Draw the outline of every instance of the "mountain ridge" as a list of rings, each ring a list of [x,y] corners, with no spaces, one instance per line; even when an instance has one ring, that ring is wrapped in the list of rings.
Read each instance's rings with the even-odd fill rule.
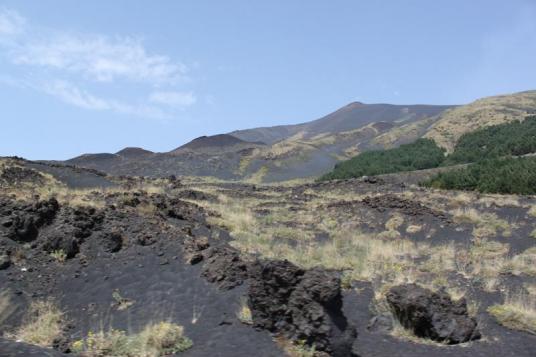
[[[139,148],[126,148],[114,154],[85,154],[69,160],[64,163],[95,169],[113,174],[161,177],[171,175],[200,176],[211,176],[226,180],[243,180],[251,182],[272,182],[319,176],[329,171],[336,163],[368,150],[393,148],[423,138],[432,139],[448,151],[462,134],[480,127],[519,119],[536,112],[536,91],[527,91],[519,93],[483,98],[463,106],[447,105],[407,105],[350,103],[323,117],[305,123],[238,130],[227,133],[197,138],[168,152],[155,153]]]

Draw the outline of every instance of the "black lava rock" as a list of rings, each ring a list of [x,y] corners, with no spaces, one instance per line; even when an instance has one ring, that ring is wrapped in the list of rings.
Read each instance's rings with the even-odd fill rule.
[[[11,264],[11,260],[9,256],[4,254],[5,255],[0,255],[0,270],[4,270],[8,268]]]
[[[228,247],[214,247],[206,250],[205,257],[205,262],[202,274],[209,282],[217,283],[221,289],[228,290],[242,284],[247,277],[248,273],[247,265],[240,257],[239,252],[232,248]]]
[[[65,257],[68,259],[75,257],[79,250],[79,244],[77,239],[73,237],[68,235],[59,234],[53,236],[49,238],[45,244],[44,248],[47,252],[62,251],[65,253]]]
[[[451,344],[457,344],[480,338],[481,336],[478,330],[476,320],[468,315],[467,306],[465,299],[461,299],[457,301],[453,301],[445,291],[433,292],[414,284],[407,284],[393,287],[389,291],[386,296],[388,302],[395,316],[404,327],[412,331],[417,336]]]
[[[286,261],[269,261],[267,262],[257,262],[250,268],[250,285],[248,295],[254,326],[279,334],[294,341],[305,341],[306,344],[315,346],[316,350],[325,352],[335,357],[352,356],[352,345],[357,336],[355,328],[348,324],[347,320],[342,311],[342,298],[339,278],[323,269],[314,269],[305,271]]]
[[[102,234],[101,237],[102,249],[103,247],[104,251],[113,253],[118,252],[122,247],[123,243],[123,239],[122,234],[116,231],[112,231],[112,232]]]

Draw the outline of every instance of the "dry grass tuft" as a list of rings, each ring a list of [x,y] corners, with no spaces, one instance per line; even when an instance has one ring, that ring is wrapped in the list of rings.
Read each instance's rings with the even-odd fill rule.
[[[89,333],[87,339],[75,341],[72,346],[74,351],[84,356],[89,357],[157,357],[184,352],[192,346],[192,341],[184,336],[182,326],[167,322],[161,322],[153,324],[149,324],[140,333],[129,336],[122,331],[118,330],[111,330],[107,332],[102,331],[95,333]]]
[[[389,219],[385,224],[385,228],[388,230],[397,230],[404,222],[404,218],[400,215],[395,215]]]
[[[252,314],[251,310],[248,305],[247,301],[244,297],[241,301],[240,307],[236,314],[237,317],[239,321],[243,323],[248,325],[252,325],[253,323]]]
[[[507,296],[503,305],[494,305],[488,308],[488,312],[495,317],[498,322],[507,328],[524,331],[534,334],[536,334],[536,302],[533,296],[526,294],[519,293],[519,294]]]
[[[414,234],[420,232],[422,229],[423,228],[422,225],[410,225],[406,228],[406,232],[410,234]]]
[[[509,271],[515,275],[519,275],[524,274],[536,276],[536,247],[533,247],[526,250],[520,254],[514,256],[505,266],[505,270]]]
[[[16,332],[14,337],[18,340],[23,341],[27,343],[44,347],[51,347],[55,340],[62,335],[63,313],[50,301],[35,301],[30,306],[27,317],[27,322]]]
[[[482,213],[473,208],[465,209],[460,208],[451,212],[454,218],[457,223],[470,223],[476,226],[473,231],[473,235],[476,239],[480,239],[495,236],[499,230],[502,234],[505,238],[510,236],[512,227],[508,221],[498,218],[496,214],[492,213]]]

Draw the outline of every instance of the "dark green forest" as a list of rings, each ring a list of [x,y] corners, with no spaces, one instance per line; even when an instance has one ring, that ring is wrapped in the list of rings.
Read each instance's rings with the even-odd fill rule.
[[[343,179],[365,176],[371,176],[375,175],[432,168],[439,166],[445,158],[444,153],[444,149],[438,147],[434,141],[429,139],[419,139],[413,143],[402,145],[397,148],[386,150],[370,151],[362,153],[351,159],[337,164],[333,171],[321,177],[320,180]]]
[[[422,184],[425,186],[444,189],[469,190],[475,190],[484,193],[525,194],[536,194],[536,157],[515,158],[509,157],[505,158],[486,159],[470,165],[464,168],[440,173],[430,180]]]
[[[476,162],[480,160],[508,156],[519,156],[536,152],[536,116],[531,116],[520,122],[518,121],[488,127],[471,132],[463,135],[456,144],[454,152],[448,156],[443,165],[447,166],[455,164],[464,163]]]

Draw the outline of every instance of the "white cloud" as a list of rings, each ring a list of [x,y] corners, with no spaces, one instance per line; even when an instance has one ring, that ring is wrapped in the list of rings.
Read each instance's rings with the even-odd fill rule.
[[[90,110],[101,111],[106,110],[113,111],[118,113],[156,118],[166,118],[168,117],[160,108],[143,105],[133,105],[103,98],[98,97],[79,88],[73,84],[62,80],[57,80],[50,83],[46,83],[40,86],[34,88],[52,96],[56,97],[66,103],[82,108]]]
[[[149,55],[139,40],[129,38],[119,38],[111,39],[105,36],[60,34],[50,39],[32,40],[11,52],[13,63],[19,64],[39,66],[81,74],[87,79],[104,82],[109,82],[119,78],[135,82],[143,82],[155,85],[176,83],[185,76],[186,68],[183,64],[172,61],[169,57],[161,55]]]
[[[150,101],[154,103],[177,107],[183,107],[192,105],[196,102],[196,98],[192,92],[177,92],[169,91],[167,92],[156,92],[152,93],[150,97]]]
[[[23,32],[24,27],[26,22],[25,19],[16,12],[5,8],[0,8],[0,35],[14,35]]]
[[[103,110],[110,109],[110,105],[104,100],[96,97],[88,93],[65,81],[58,80],[44,85],[41,89],[47,94],[55,96],[65,102],[82,108],[94,110]]]
[[[88,110],[101,111],[110,111],[123,114],[156,118],[170,118],[177,109],[193,105],[197,101],[192,91],[179,91],[177,87],[186,84],[188,68],[183,64],[165,55],[152,53],[145,48],[141,40],[130,37],[112,37],[101,34],[88,34],[67,32],[33,26],[17,12],[0,7],[0,49],[9,63],[18,69],[9,73],[0,73],[0,83],[26,89],[32,89],[55,97],[68,104]],[[115,91],[120,91],[123,100],[117,100],[108,96]],[[102,89],[106,96],[92,94]],[[130,96],[136,95],[138,99],[126,99]],[[18,78],[11,73],[21,73]]]

